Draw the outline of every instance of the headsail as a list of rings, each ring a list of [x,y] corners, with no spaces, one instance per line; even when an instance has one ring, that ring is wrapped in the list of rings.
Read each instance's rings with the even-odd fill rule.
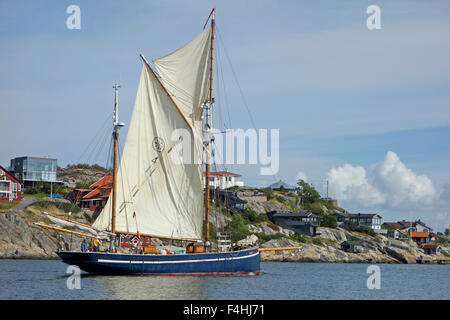
[[[203,189],[201,163],[176,163],[173,159],[180,151],[181,145],[190,145],[194,150],[194,139],[187,139],[181,134],[173,134],[180,129],[192,135],[192,130],[179,110],[174,104],[149,66],[144,64],[142,71],[134,109],[118,172],[117,195],[116,231],[125,232],[158,235],[162,237],[168,237],[190,239],[201,239],[203,214]],[[110,229],[112,201],[111,197],[93,225],[96,229]]]
[[[209,76],[211,60],[210,58],[211,36],[211,27],[209,27],[194,39],[179,49],[168,55],[154,61],[157,70],[165,86],[185,117],[191,121],[191,126],[196,121],[201,121],[202,111],[202,107],[204,103],[208,98],[209,90]]]

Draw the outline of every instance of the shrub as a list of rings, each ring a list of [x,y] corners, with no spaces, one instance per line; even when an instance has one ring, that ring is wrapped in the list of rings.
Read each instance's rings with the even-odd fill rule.
[[[324,215],[323,218],[321,225],[321,226],[325,227],[336,228],[337,226],[337,221],[335,217],[333,216],[328,215]]]
[[[269,235],[263,233],[260,233],[256,234],[258,238],[260,243],[263,243],[274,239],[278,239],[282,237],[282,235],[281,234]]]
[[[313,238],[312,239],[312,243],[316,245],[321,246],[323,245],[323,243],[320,238],[315,237]]]
[[[288,238],[290,238],[295,241],[302,243],[306,243],[307,239],[305,235],[295,232],[296,233]]]
[[[232,219],[227,228],[227,232],[230,233],[232,242],[236,242],[244,238],[249,235],[250,235],[250,232],[247,227],[245,219],[239,214],[232,214]]]

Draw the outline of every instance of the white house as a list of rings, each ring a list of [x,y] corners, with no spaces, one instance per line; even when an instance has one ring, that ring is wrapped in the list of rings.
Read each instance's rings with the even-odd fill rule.
[[[241,175],[235,173],[224,171],[219,171],[217,172],[210,172],[210,187],[222,189],[226,189],[235,186],[244,186],[244,182],[242,181],[237,180],[236,178],[241,177]]]

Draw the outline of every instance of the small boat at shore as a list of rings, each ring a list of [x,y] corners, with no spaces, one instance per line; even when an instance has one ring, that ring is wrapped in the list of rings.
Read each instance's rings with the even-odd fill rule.
[[[115,93],[113,141],[114,145],[114,158],[112,192],[105,206],[93,224],[89,234],[78,233],[79,236],[98,237],[110,243],[107,252],[90,252],[58,251],[57,255],[67,264],[76,265],[84,271],[103,274],[198,275],[229,275],[258,274],[260,270],[260,257],[258,247],[234,250],[229,246],[227,250],[222,246],[212,247],[209,234],[209,182],[211,143],[213,139],[212,131],[213,87],[213,67],[215,18],[213,9],[207,20],[212,22],[203,32],[178,50],[154,61],[157,73],[144,56],[140,55],[143,64],[134,107],[124,148],[118,165],[118,142],[119,130],[124,124],[118,121],[118,85],[114,85]],[[142,239],[163,239],[182,243],[185,249],[178,253],[164,254],[153,245],[142,246]],[[126,253],[118,252],[124,238],[134,237],[133,251]],[[48,215],[51,219],[70,226],[77,223]],[[40,226],[63,230],[41,223]],[[85,231],[90,227],[83,225]]]

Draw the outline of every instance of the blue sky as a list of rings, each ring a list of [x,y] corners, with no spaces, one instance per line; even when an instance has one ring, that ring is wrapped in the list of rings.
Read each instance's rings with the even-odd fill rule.
[[[60,167],[75,162],[98,162],[105,165],[109,140],[104,130],[109,124],[113,103],[113,82],[118,79],[122,85],[120,92],[121,120],[129,123],[141,66],[138,54],[142,51],[150,60],[160,57],[179,47],[199,33],[212,7],[217,7],[218,46],[228,102],[218,99],[216,125],[234,128],[280,128],[280,171],[274,176],[259,176],[259,166],[229,166],[230,170],[239,171],[247,185],[263,186],[281,179],[293,184],[300,171],[323,193],[324,180],[329,179],[330,170],[349,164],[369,170],[370,166],[382,162],[388,151],[394,152],[405,166],[418,176],[424,175],[431,180],[437,195],[442,194],[450,180],[450,37],[450,3],[446,1],[249,1],[75,1],[0,1],[0,100],[2,148],[0,164],[7,166],[11,158],[24,155],[57,157]],[[390,218],[429,218],[437,226],[450,224],[450,202],[443,201],[427,210],[418,207],[405,213],[401,208],[385,205],[364,210],[381,210]],[[76,3],[81,9],[81,30],[68,30],[66,7]],[[366,7],[376,3],[381,9],[381,30],[368,30]],[[225,55],[230,58],[250,112],[249,116]],[[104,147],[100,151],[87,148],[94,137]],[[342,203],[355,210],[351,198]]]

